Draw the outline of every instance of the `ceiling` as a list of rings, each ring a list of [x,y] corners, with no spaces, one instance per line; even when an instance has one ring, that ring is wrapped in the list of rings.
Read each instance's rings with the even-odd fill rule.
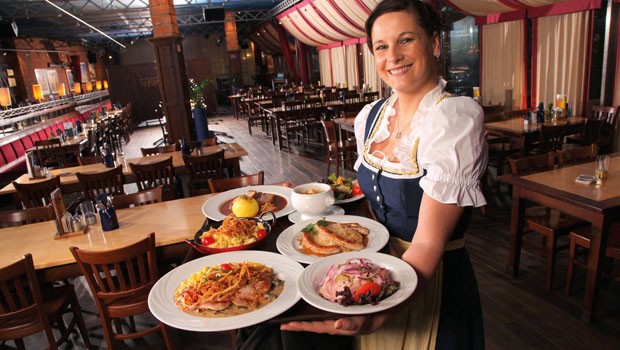
[[[13,22],[17,25],[19,36],[58,39],[95,46],[113,44],[109,39],[51,5],[44,0],[0,0],[0,37],[11,37],[15,35],[11,26]],[[51,2],[100,30],[116,40],[124,42],[151,36],[152,26],[148,0],[50,0]],[[300,0],[268,0],[258,1],[236,0],[174,0],[179,29],[182,35],[199,34],[208,34],[214,32],[223,32],[223,21],[205,21],[203,13],[204,9],[224,9],[237,11],[237,28],[240,38],[247,37],[253,28],[265,21],[272,19],[282,8]]]

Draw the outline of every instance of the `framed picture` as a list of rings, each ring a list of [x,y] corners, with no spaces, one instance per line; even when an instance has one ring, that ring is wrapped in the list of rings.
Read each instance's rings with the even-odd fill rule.
[[[15,87],[17,86],[16,79],[13,77],[9,77],[8,79],[8,83],[10,87]]]
[[[75,83],[73,74],[71,70],[72,69],[67,69],[66,72],[67,81],[70,91],[74,91],[74,83]]]
[[[42,94],[46,95],[50,94],[49,82],[48,78],[47,69],[35,69],[35,74],[37,81],[37,83],[41,86]]]
[[[59,81],[57,71],[52,69],[48,69],[47,71],[49,87],[50,87],[50,93],[54,94],[59,92],[58,91],[58,87]]]
[[[80,62],[80,69],[81,79],[81,83],[85,83],[89,81],[89,77],[87,65],[85,62]]]
[[[97,79],[96,75],[95,64],[91,63],[89,63],[88,66],[89,74],[89,78],[91,82],[95,82]]]
[[[13,77],[14,76],[14,72],[13,69],[7,69],[7,74],[9,77]]]

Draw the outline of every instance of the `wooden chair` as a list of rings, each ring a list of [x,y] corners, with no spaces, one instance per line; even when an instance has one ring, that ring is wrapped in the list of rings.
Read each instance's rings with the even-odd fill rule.
[[[80,165],[78,159],[80,157],[81,153],[79,144],[74,144],[70,145],[65,145],[60,149],[61,163],[61,167],[72,167]]]
[[[579,228],[570,232],[569,256],[566,280],[566,287],[565,294],[570,295],[572,287],[574,269],[574,265],[578,265],[584,268],[587,266],[587,254],[590,248],[590,243],[592,239],[591,226]],[[613,223],[610,228],[608,242],[605,255],[608,259],[616,260],[620,260],[620,223]],[[610,274],[615,280],[620,281],[620,274],[614,276],[612,270]],[[580,260],[580,255],[585,255],[586,259]],[[613,265],[609,266],[613,269]]]
[[[46,206],[51,204],[51,192],[58,188],[60,188],[61,184],[59,175],[36,183],[25,184],[21,184],[14,181],[12,183],[22,204],[22,208],[32,208]]]
[[[499,104],[497,105],[482,105],[482,108],[485,115],[490,114],[498,113],[503,112],[505,108],[503,105]]]
[[[169,153],[174,152],[179,150],[177,143],[174,143],[169,145],[156,147],[146,148],[140,148],[140,150],[142,154],[142,156],[151,156],[165,153]]]
[[[209,179],[208,182],[211,193],[223,192],[231,189],[249,186],[258,185],[264,185],[264,171],[259,171],[261,172],[255,174],[243,176],[228,178],[213,179]]]
[[[55,218],[55,214],[52,206],[39,207],[12,211],[0,211],[0,228],[16,226],[20,226],[33,223],[54,220]]]
[[[162,202],[163,192],[163,186],[158,186],[158,187],[145,190],[134,193],[121,195],[117,195],[113,197],[113,204],[116,209],[121,209],[150,204]]]
[[[349,139],[343,140],[339,140],[335,124],[333,121],[322,120],[321,122],[323,126],[327,145],[326,149],[327,175],[328,177],[330,174],[330,168],[332,160],[336,162],[336,169],[335,174],[339,177],[339,169],[342,162],[343,166],[347,162],[354,162],[357,147],[355,140]]]
[[[198,156],[183,156],[183,160],[189,176],[188,188],[190,197],[202,194],[210,193],[208,180],[213,178],[218,179],[224,177],[223,165],[224,159],[224,150],[221,150],[216,153]]]
[[[173,164],[172,157],[166,159],[161,161],[144,164],[129,163],[130,168],[136,178],[136,183],[139,191],[142,191],[160,186],[163,186],[163,200],[172,200],[176,198],[176,182]]]
[[[94,201],[96,197],[102,194],[109,194],[113,195],[124,194],[124,178],[122,166],[120,165],[115,168],[98,172],[88,173],[77,172],[76,176],[82,188],[83,194],[86,200]]]
[[[604,120],[600,119],[588,118],[586,120],[582,130],[579,134],[575,135],[571,135],[566,137],[566,142],[569,144],[575,144],[585,146],[592,144],[599,144],[601,137],[601,131],[603,124]]]
[[[93,164],[102,164],[103,162],[102,157],[98,156],[81,156],[76,160],[78,160],[78,164],[81,166]]]
[[[67,284],[56,287],[41,288],[37,278],[31,254],[26,254],[23,259],[4,267],[0,268],[0,300],[2,301],[0,309],[0,341],[14,340],[17,349],[25,349],[23,338],[43,331],[50,349],[57,349],[59,345],[68,340],[70,334],[77,325],[81,336],[87,348],[92,348],[81,313],[81,309],[73,285]],[[69,312],[73,312],[73,318],[68,327],[64,324],[63,315]],[[62,336],[57,341],[52,329],[52,324],[57,324]]]
[[[148,294],[158,278],[155,244],[155,233],[150,233],[147,238],[125,247],[106,251],[88,251],[72,246],[70,249],[89,286],[97,307],[102,323],[108,349],[115,349],[118,341],[142,337],[151,333],[161,331],[167,348],[172,350],[172,345],[167,327],[161,322],[150,328],[137,331],[132,316],[148,312]],[[130,332],[124,333],[120,321],[126,318],[130,318]]]
[[[544,154],[548,152],[557,152],[562,150],[567,128],[567,124],[553,125],[543,124],[540,129],[540,137],[538,147],[535,148],[533,153],[540,154]]]
[[[37,156],[40,166],[49,167],[58,167],[62,166],[62,160],[63,156],[61,150],[61,143],[60,139],[53,138],[55,139],[40,140],[36,140],[34,143]]]
[[[541,235],[542,240],[540,245],[531,245],[524,241],[524,245],[528,245],[533,247],[546,257],[546,290],[551,292],[554,274],[555,260],[557,252],[567,247],[565,246],[558,246],[558,237],[567,235],[572,230],[579,227],[587,225],[587,223],[571,216],[542,206],[526,207],[524,227],[524,232],[532,231]],[[555,165],[555,154],[551,152],[550,153],[516,159],[510,159],[511,171],[513,175],[521,176],[537,172],[552,170]],[[512,257],[508,257],[510,262]]]
[[[592,106],[591,108],[593,119],[600,119],[604,121],[601,127],[599,141],[598,139],[598,144],[602,154],[608,153],[612,151],[617,125],[617,108],[610,106]]]
[[[187,143],[191,151],[199,147],[203,147],[212,146],[218,144],[217,135],[212,137],[201,140],[195,141],[191,141],[187,142]]]
[[[595,160],[598,153],[598,147],[595,143],[588,146],[582,147],[565,150],[557,152],[558,158],[558,165],[561,166],[578,164],[590,162]]]

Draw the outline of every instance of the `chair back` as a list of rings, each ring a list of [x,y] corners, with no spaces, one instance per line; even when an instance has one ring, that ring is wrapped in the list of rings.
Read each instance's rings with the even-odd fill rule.
[[[496,105],[482,105],[482,108],[485,115],[488,114],[493,114],[497,113],[504,112],[504,106],[500,104]]]
[[[56,217],[52,206],[44,206],[42,207],[30,208],[21,210],[9,211],[0,211],[0,228],[16,226],[20,226],[33,223],[53,220]]]
[[[165,325],[159,323],[148,329],[119,334],[112,331],[112,322],[116,325],[117,331],[121,332],[119,319],[148,312],[148,295],[158,277],[155,244],[155,233],[150,233],[148,237],[126,247],[104,251],[86,251],[73,246],[69,248],[87,282],[96,303],[106,337],[108,348],[114,348],[115,342],[144,336],[153,332],[162,331],[167,348],[173,348]]]
[[[71,167],[79,165],[78,159],[81,153],[79,144],[73,144],[69,145],[66,145],[60,148],[61,159],[61,167]]]
[[[190,150],[193,150],[200,147],[204,147],[216,145],[218,143],[217,136],[212,137],[201,140],[195,141],[191,141],[187,142],[188,146],[189,146]]]
[[[506,120],[508,118],[504,112],[499,112],[497,113],[485,113],[484,116],[484,123],[488,123]]]
[[[224,151],[223,149],[215,153],[198,156],[183,156],[183,160],[189,176],[188,189],[189,187],[190,196],[195,196],[201,194],[210,193],[208,182],[209,179],[214,178],[218,179],[224,177],[223,173]]]
[[[549,153],[515,159],[509,158],[511,174],[521,176],[544,171],[553,170],[555,163],[555,153],[549,151]]]
[[[22,208],[32,208],[46,206],[51,203],[51,193],[56,189],[61,187],[60,176],[56,176],[49,179],[34,183],[26,184],[21,184],[14,181],[12,183],[22,203]]]
[[[81,166],[93,164],[102,164],[103,162],[102,157],[96,156],[81,156],[76,160],[78,160],[78,164]]]
[[[141,191],[134,193],[122,195],[118,195],[113,197],[113,204],[116,209],[122,209],[136,206],[140,206],[149,204],[158,203],[163,201],[163,186],[158,186],[158,187]]]
[[[120,165],[115,168],[99,172],[91,173],[75,173],[82,188],[82,191],[86,200],[93,201],[98,196],[102,194],[111,194],[113,195],[124,194],[124,178],[122,165]]]
[[[566,134],[567,124],[556,125],[552,125],[542,124],[540,131],[540,151],[539,153],[556,151],[561,151],[564,142],[564,138]]]
[[[243,176],[234,177],[230,178],[210,179],[208,181],[209,187],[211,192],[214,193],[226,191],[231,189],[249,186],[264,185],[264,171],[259,171],[261,172],[255,174]]]
[[[32,256],[28,253],[20,260],[10,265],[0,268],[0,300],[2,301],[0,309],[0,340],[20,339],[43,330],[50,345],[57,343],[52,332],[51,326],[45,310],[40,288],[35,271]]]
[[[173,152],[178,151],[178,147],[177,143],[174,143],[169,145],[157,147],[144,148],[140,148],[143,157],[144,156],[151,156],[165,153],[169,153]]]
[[[175,198],[175,178],[172,157],[166,159],[161,161],[144,164],[129,163],[130,168],[136,179],[136,183],[139,191],[154,188],[159,186],[163,186],[163,196],[164,200],[171,200]]]
[[[321,120],[321,122],[323,126],[326,141],[328,145],[332,144],[337,143],[338,139],[338,136],[336,127],[334,122],[333,121]]]
[[[600,140],[602,127],[605,120],[601,119],[587,118],[585,122],[581,136],[582,138],[581,140],[582,144],[589,144],[596,143]]]
[[[616,108],[612,106],[605,106],[593,105],[590,109],[591,114],[589,118],[603,120],[607,124],[613,125],[615,121],[616,115]]]
[[[597,144],[591,144],[590,146],[580,147],[562,151],[558,152],[558,164],[561,166],[578,164],[590,162],[595,160],[598,153],[598,148]]]
[[[60,139],[49,139],[45,140],[37,140],[34,142],[36,154],[38,159],[41,166],[61,166],[62,162],[61,145]]]

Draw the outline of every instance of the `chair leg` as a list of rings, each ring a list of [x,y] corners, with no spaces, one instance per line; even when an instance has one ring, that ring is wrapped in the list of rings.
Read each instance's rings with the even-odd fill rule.
[[[575,239],[574,239],[571,234],[570,240],[569,251],[568,266],[566,279],[565,294],[570,296],[571,292],[574,269],[574,261],[576,253],[576,248]]]
[[[18,339],[14,339],[15,344],[17,349],[21,350],[25,350],[25,344],[23,340],[24,339],[19,338]]]
[[[172,344],[171,337],[169,333],[169,329],[166,325],[162,323],[161,326],[161,328],[163,339],[167,349],[169,350],[173,350],[174,348]]]
[[[328,151],[326,158],[327,168],[327,177],[329,177],[330,173],[331,159],[331,155]]]
[[[547,271],[546,292],[550,292],[552,288],[554,273],[555,255],[555,249],[557,242],[557,238],[554,234],[553,236],[547,238]]]
[[[77,295],[76,297],[72,302],[72,309],[79,331],[79,332],[86,347],[90,349],[92,346],[90,342],[83,318],[81,313],[81,309],[78,303],[77,302]]]

